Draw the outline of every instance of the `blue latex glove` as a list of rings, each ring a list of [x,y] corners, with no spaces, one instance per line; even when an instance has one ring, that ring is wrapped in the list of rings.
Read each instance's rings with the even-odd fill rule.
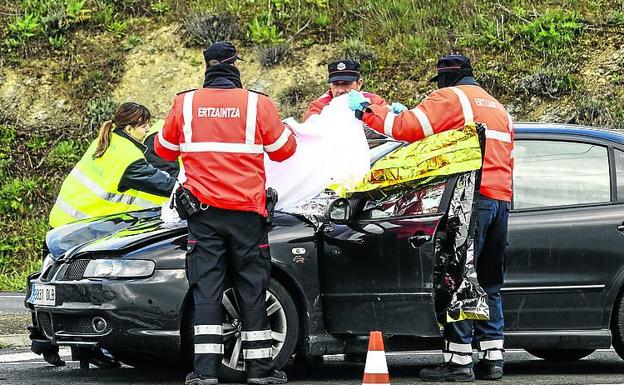
[[[398,114],[408,109],[407,108],[407,107],[401,103],[397,102],[393,102],[390,107],[391,111],[395,114]]]
[[[348,94],[348,103],[349,107],[353,112],[358,111],[362,112],[369,102],[361,93],[355,90],[351,90]]]

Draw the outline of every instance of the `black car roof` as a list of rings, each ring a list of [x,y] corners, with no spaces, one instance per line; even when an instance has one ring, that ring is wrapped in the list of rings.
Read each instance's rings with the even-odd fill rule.
[[[578,125],[554,123],[534,122],[536,123],[515,123],[514,128],[516,133],[528,133],[553,134],[574,135],[612,141],[620,144],[624,144],[624,131],[622,130],[604,129]]]

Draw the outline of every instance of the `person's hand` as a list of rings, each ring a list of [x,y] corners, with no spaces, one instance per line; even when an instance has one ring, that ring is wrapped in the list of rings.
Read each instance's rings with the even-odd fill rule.
[[[390,110],[395,114],[398,114],[408,109],[407,108],[407,107],[401,103],[397,102],[393,102],[390,106]]]
[[[366,106],[371,103],[361,93],[355,90],[351,90],[348,94],[348,104],[350,109],[355,112],[359,111],[362,112]]]

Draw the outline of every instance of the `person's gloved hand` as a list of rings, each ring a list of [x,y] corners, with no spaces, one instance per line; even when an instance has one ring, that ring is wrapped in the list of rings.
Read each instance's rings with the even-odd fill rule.
[[[407,107],[401,103],[397,102],[393,102],[390,106],[390,110],[395,114],[398,114],[408,109],[407,108]]]
[[[357,111],[362,112],[370,104],[369,100],[365,98],[363,94],[355,90],[351,90],[348,94],[348,103],[349,107],[352,111],[357,112]]]

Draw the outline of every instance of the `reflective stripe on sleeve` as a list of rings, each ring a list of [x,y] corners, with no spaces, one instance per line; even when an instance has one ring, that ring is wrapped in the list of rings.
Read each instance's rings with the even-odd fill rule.
[[[414,113],[417,118],[418,119],[423,131],[425,137],[427,137],[433,135],[433,129],[431,124],[426,114],[418,107],[417,107],[409,111]]]
[[[254,349],[243,349],[243,358],[247,360],[248,359],[256,359],[271,358],[272,348],[258,348]]]
[[[163,136],[162,129],[158,134],[158,140],[161,145],[165,148],[172,151],[178,151],[180,150],[180,146],[172,143],[166,140]]]
[[[472,353],[472,345],[470,344],[462,344],[446,341],[445,340],[446,349],[444,349],[451,352],[462,353]]]
[[[183,105],[183,127],[184,141],[188,144],[192,143],[192,126],[191,126],[193,118],[192,103],[193,105],[193,98],[195,91],[191,91],[184,94]]]
[[[256,120],[257,112],[258,94],[252,91],[248,92],[247,109],[246,119],[245,144],[255,144]]]
[[[239,143],[204,142],[197,142],[195,143],[181,143],[180,148],[182,152],[216,152],[237,153],[260,154],[264,151],[262,145]]]
[[[224,345],[222,344],[209,343],[206,343],[202,344],[195,344],[194,347],[194,353],[199,354],[223,354],[224,350]]]
[[[486,129],[485,131],[485,135],[487,139],[492,139],[507,143],[511,143],[512,142],[511,138],[511,134],[509,133],[498,131],[491,129]]]
[[[265,145],[264,148],[265,151],[271,153],[269,152],[274,152],[278,150],[284,146],[287,142],[291,134],[291,130],[285,127],[282,133],[278,139],[273,143],[269,145]]]
[[[73,218],[77,220],[88,218],[90,217],[90,216],[74,208],[69,204],[63,200],[59,197],[58,197],[55,203],[55,204],[59,209]]]
[[[195,325],[194,328],[194,334],[197,335],[223,335],[223,326],[221,325]]]
[[[113,203],[122,203],[130,205],[136,205],[142,208],[150,208],[158,206],[153,203],[130,195],[107,192],[95,182],[81,172],[78,168],[74,168],[70,174],[91,191],[100,198]]]
[[[241,337],[242,341],[261,341],[270,340],[272,339],[272,335],[271,330],[264,330],[260,331],[242,331],[241,333]]]
[[[387,136],[392,137],[392,131],[396,114],[391,111],[388,111],[384,121],[384,134]]]
[[[460,88],[456,87],[449,87],[458,97],[462,108],[464,119],[464,125],[466,125],[474,123],[474,115],[472,107],[469,100],[467,96]]]
[[[492,349],[498,349],[503,350],[504,340],[500,339],[496,340],[482,341],[479,342],[479,349],[480,351],[484,351]]]

